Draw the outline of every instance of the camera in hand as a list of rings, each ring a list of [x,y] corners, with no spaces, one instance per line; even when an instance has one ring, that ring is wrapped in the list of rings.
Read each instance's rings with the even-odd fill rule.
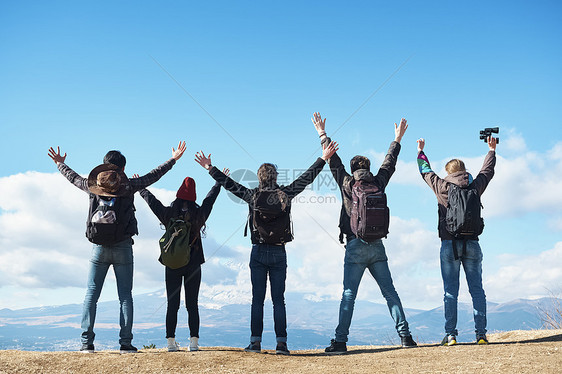
[[[495,127],[493,128],[485,128],[485,129],[480,131],[480,139],[485,141],[486,143],[489,136],[492,136],[492,134],[498,134],[499,132],[499,127]],[[496,142],[498,145],[500,141],[499,137],[495,139],[498,141]]]

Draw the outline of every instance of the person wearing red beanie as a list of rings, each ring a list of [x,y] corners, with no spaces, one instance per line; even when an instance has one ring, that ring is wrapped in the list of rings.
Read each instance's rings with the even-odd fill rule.
[[[211,189],[200,206],[196,202],[196,184],[194,178],[186,177],[177,191],[175,200],[167,208],[147,189],[140,190],[140,194],[161,223],[166,226],[172,218],[185,217],[188,213],[192,226],[190,234],[191,250],[189,263],[177,269],[172,269],[166,265],[165,270],[165,278],[167,297],[166,330],[166,337],[168,341],[168,351],[173,352],[179,350],[179,346],[175,339],[175,335],[177,324],[177,315],[180,305],[180,291],[183,282],[184,287],[190,337],[190,342],[188,347],[189,351],[197,351],[199,347],[198,343],[200,322],[198,306],[198,297],[201,281],[201,265],[205,262],[202,244],[201,235],[205,236],[205,223],[219,194],[221,185],[217,182]],[[227,174],[228,169],[224,169]]]

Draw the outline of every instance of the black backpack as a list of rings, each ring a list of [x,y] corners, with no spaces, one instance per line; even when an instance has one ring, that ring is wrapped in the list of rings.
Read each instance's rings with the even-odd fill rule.
[[[482,207],[479,192],[470,186],[463,188],[451,183],[448,192],[448,202],[445,219],[445,229],[452,235],[454,239],[459,239],[463,240],[463,254],[466,250],[466,240],[473,239],[482,233],[484,228],[484,222],[481,216],[481,209]],[[455,240],[453,240],[453,244],[455,259],[458,259],[458,253],[456,247]]]
[[[100,245],[112,245],[131,237],[136,234],[136,226],[134,220],[134,208],[132,196],[120,197],[108,197],[96,195],[91,193],[89,211],[87,222],[86,236],[90,242]]]
[[[373,183],[368,182],[361,180],[356,180],[351,189],[352,195],[352,203],[350,221],[352,232],[358,237],[367,242],[373,242],[374,240],[386,237],[388,233],[390,217],[386,194]]]
[[[251,219],[253,220],[252,230],[255,236],[259,239],[260,243],[275,244],[291,242],[293,238],[291,227],[290,210],[290,202],[287,194],[279,189],[274,190],[257,190],[253,196],[250,208]]]

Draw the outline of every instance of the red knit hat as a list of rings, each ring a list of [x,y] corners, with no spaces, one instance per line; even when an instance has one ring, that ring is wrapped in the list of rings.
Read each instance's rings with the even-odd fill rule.
[[[177,192],[176,197],[185,200],[192,201],[196,201],[196,189],[195,180],[190,177],[186,177]]]

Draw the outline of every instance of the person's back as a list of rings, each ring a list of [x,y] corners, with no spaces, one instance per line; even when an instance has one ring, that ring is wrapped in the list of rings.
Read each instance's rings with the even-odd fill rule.
[[[343,293],[340,305],[339,320],[335,333],[335,337],[324,351],[329,354],[341,354],[347,352],[347,342],[356,298],[360,282],[366,268],[373,275],[386,301],[391,315],[395,322],[396,329],[401,339],[401,347],[413,347],[417,346],[411,335],[402,305],[397,292],[394,287],[382,238],[386,236],[387,230],[387,208],[385,200],[381,207],[381,202],[374,202],[384,191],[395,170],[398,155],[401,147],[400,142],[408,126],[406,120],[402,119],[399,126],[395,122],[395,139],[391,143],[387,154],[377,174],[373,175],[370,171],[370,160],[363,156],[354,156],[350,162],[351,175],[347,173],[339,156],[335,153],[329,160],[330,168],[336,182],[340,188],[342,196],[342,209],[340,215],[340,243],[346,237],[344,265]],[[362,225],[354,221],[359,219],[358,207],[354,205],[368,196],[358,197],[357,184],[366,185],[361,189],[370,190],[367,194],[371,197],[374,209],[382,209],[385,217],[376,221],[384,224],[384,229],[372,228],[372,235],[368,238],[358,231]],[[323,144],[330,141],[326,134],[324,121],[319,113],[315,113],[312,120]]]
[[[477,228],[472,232],[453,232],[452,225],[448,222],[447,217],[452,215],[451,210],[456,208],[456,201],[450,201],[454,193],[458,194],[464,192],[467,196],[471,189],[478,198],[483,194],[488,184],[494,175],[496,139],[491,136],[488,140],[489,151],[485,158],[483,166],[477,177],[473,179],[461,160],[455,159],[448,162],[445,168],[448,174],[444,179],[440,178],[431,168],[429,161],[424,152],[425,139],[418,139],[418,156],[417,160],[420,174],[436,195],[438,202],[438,233],[442,242],[440,252],[441,272],[444,286],[445,336],[441,345],[455,345],[458,333],[457,326],[457,308],[459,285],[460,266],[463,266],[473,303],[476,338],[477,344],[487,344],[486,329],[487,325],[486,308],[486,298],[482,285],[482,251],[477,238],[483,227]],[[473,217],[476,227],[480,217]],[[480,213],[477,208],[473,214]]]
[[[210,156],[205,156],[203,152],[196,154],[196,162],[209,171],[210,175],[227,190],[247,203],[249,208],[248,225],[251,230],[251,236],[252,248],[250,258],[250,274],[252,286],[251,327],[250,343],[244,350],[248,352],[260,352],[263,329],[263,313],[267,282],[269,277],[274,314],[274,324],[277,344],[276,349],[276,354],[289,354],[287,343],[286,309],[284,296],[287,271],[287,259],[285,244],[293,239],[291,231],[290,216],[290,201],[305,189],[307,185],[313,182],[324,166],[326,162],[337,149],[337,143],[332,143],[323,149],[323,155],[314,162],[309,169],[302,174],[288,186],[278,186],[277,181],[278,170],[275,165],[267,163],[262,164],[258,170],[259,187],[250,189],[238,183],[219,171],[216,167],[212,166]]]
[[[137,223],[134,213],[133,193],[157,181],[169,170],[182,155],[185,150],[185,142],[179,143],[178,150],[172,149],[172,158],[142,177],[128,179],[124,173],[126,158],[118,151],[109,151],[104,158],[104,163],[94,168],[87,178],[83,178],[65,164],[66,154],[61,155],[59,146],[56,151],[50,147],[48,155],[55,163],[60,172],[76,187],[89,194],[90,202],[87,223],[86,236],[93,244],[93,248],[88,277],[87,291],[83,307],[82,320],[81,353],[93,353],[95,349],[93,344],[95,336],[94,327],[97,305],[108,269],[113,265],[120,304],[120,337],[119,341],[121,353],[134,353],[138,350],[132,345],[133,303],[132,295],[133,277],[133,236],[138,234]]]

